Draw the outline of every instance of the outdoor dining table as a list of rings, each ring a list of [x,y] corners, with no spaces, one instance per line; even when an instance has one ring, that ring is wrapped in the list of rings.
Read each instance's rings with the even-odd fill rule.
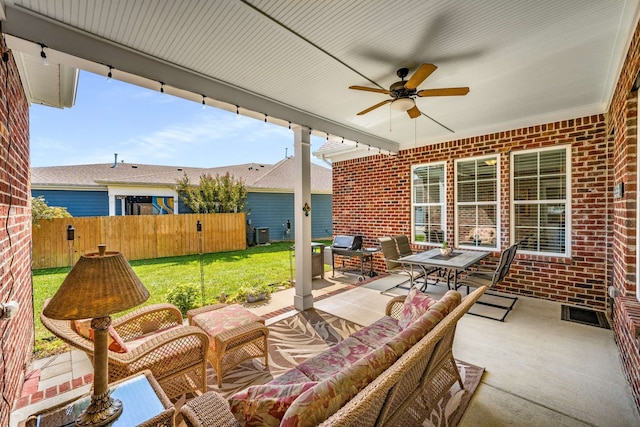
[[[449,255],[442,254],[439,248],[434,248],[426,251],[399,258],[398,262],[408,265],[417,266],[423,269],[426,278],[427,272],[435,268],[445,269],[454,273],[454,288],[457,288],[457,279],[459,272],[464,271],[486,257],[490,255],[490,252],[482,251],[461,250],[456,249]],[[450,278],[451,274],[447,273],[447,284],[450,289]]]

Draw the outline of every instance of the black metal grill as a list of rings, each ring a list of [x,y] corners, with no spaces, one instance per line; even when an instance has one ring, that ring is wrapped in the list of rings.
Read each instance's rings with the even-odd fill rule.
[[[363,236],[359,235],[352,235],[354,236],[346,235],[336,235],[333,241],[332,249],[343,250],[360,250],[362,247],[362,240]]]
[[[335,274],[336,270],[340,271],[346,274],[350,273],[357,274],[359,282],[365,280],[367,275],[369,277],[374,277],[376,274],[373,269],[373,254],[378,250],[374,248],[363,249],[363,235],[336,235],[331,246],[332,256],[333,277]],[[345,267],[345,259],[353,258],[358,258],[360,263],[350,262],[349,266]],[[339,260],[341,263],[341,268],[336,268],[335,258],[336,254],[340,256]],[[359,264],[360,269],[353,269]],[[368,270],[365,266],[365,263],[368,263]],[[350,265],[351,269],[348,268]]]

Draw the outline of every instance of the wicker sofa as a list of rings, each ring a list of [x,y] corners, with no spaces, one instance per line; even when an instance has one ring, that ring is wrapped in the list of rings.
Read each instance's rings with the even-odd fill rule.
[[[209,392],[186,405],[182,411],[188,424],[194,426],[243,425],[330,426],[395,426],[420,425],[435,405],[456,381],[462,382],[451,350],[457,322],[487,288],[481,287],[462,300],[457,291],[449,291],[438,301],[422,301],[424,310],[414,310],[411,319],[406,320],[407,306],[404,297],[396,297],[389,302],[385,317],[355,333],[327,351],[301,364],[264,385],[252,386],[230,397],[230,409],[220,404],[221,397],[214,392]],[[211,408],[215,401],[216,412],[199,411],[195,408]]]
[[[127,348],[115,352],[110,344],[108,355],[109,382],[113,382],[145,370],[150,370],[168,398],[174,398],[189,392],[206,390],[206,357],[210,339],[200,328],[193,326],[184,326],[181,311],[171,304],[162,303],[143,307],[113,320],[110,335],[116,334],[120,345]],[[94,342],[82,335],[74,321],[49,319],[41,313],[40,317],[44,326],[64,342],[84,352],[93,362]]]

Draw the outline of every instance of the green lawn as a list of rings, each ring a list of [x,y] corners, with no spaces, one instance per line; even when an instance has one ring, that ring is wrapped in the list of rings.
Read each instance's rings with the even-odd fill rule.
[[[295,271],[295,260],[290,261],[290,241],[262,246],[255,246],[246,250],[220,253],[206,254],[202,255],[206,303],[214,303],[223,291],[228,297],[233,295],[242,284],[259,282],[279,285],[288,284]],[[179,284],[192,284],[198,288],[198,306],[201,302],[201,292],[200,255],[132,261],[129,263],[150,293],[150,297],[144,305],[165,302],[168,291]],[[59,351],[63,346],[61,342],[53,337],[51,333],[42,326],[39,317],[44,301],[53,296],[68,273],[69,268],[56,268],[52,269],[33,270],[35,325],[35,346],[34,351],[37,356],[43,356]],[[325,241],[325,245],[330,245],[331,241]]]

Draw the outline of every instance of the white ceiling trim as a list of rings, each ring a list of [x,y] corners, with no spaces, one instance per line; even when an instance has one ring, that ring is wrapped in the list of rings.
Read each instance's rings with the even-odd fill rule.
[[[318,2],[314,0],[236,0],[232,1],[112,0],[105,2],[30,0],[5,0],[4,31],[34,43],[46,43],[53,59],[61,51],[71,58],[64,66],[86,61],[85,69],[106,75],[109,65],[114,66],[114,78],[158,90],[163,80],[166,92],[200,103],[204,93],[207,104],[234,112],[238,104],[242,114],[284,126],[294,124],[310,128],[315,135],[343,137],[367,148],[340,151],[355,158],[368,155],[368,146],[394,151],[607,112],[640,14],[640,0],[538,0],[534,2],[442,0],[406,0],[400,24],[397,3],[383,0],[354,0],[347,2]],[[394,71],[407,66],[411,72],[421,63],[434,63],[438,68],[419,89],[470,86],[470,93],[463,97],[420,97],[415,102],[424,115],[414,120],[386,106],[360,116],[355,113],[386,99],[384,94],[350,90],[349,85],[387,88],[398,79]]]
[[[630,47],[634,32],[632,31],[625,33],[621,29],[626,27],[624,20],[630,20],[629,27],[635,29],[640,19],[640,2],[636,2],[629,0],[624,3],[624,9],[620,19],[619,30],[616,37],[615,49],[611,52],[610,71],[607,75],[607,81],[604,86],[602,98],[607,100],[605,108],[605,112],[609,110],[615,88],[625,62],[626,56],[625,54]]]

